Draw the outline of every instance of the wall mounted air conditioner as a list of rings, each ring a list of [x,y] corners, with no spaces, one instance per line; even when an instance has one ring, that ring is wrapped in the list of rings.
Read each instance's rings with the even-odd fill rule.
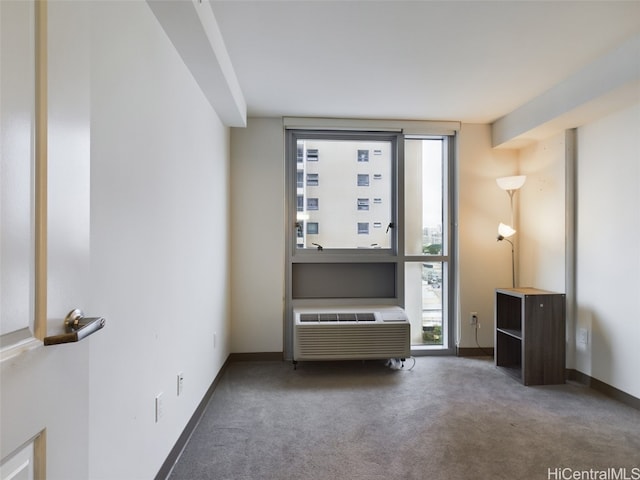
[[[337,360],[410,358],[410,323],[403,309],[399,307],[375,306],[377,307],[294,308],[294,349],[293,358],[294,362],[308,360]]]

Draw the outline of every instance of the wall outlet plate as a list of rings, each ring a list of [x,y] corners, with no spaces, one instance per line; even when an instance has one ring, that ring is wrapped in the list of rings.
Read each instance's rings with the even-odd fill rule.
[[[589,333],[588,329],[584,328],[579,328],[577,334],[577,343],[583,345],[587,345],[589,341]]]

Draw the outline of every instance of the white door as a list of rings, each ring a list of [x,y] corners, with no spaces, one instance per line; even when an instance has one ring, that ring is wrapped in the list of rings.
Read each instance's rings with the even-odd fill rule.
[[[86,2],[41,2],[0,0],[0,77],[1,179],[0,290],[0,321],[3,337],[0,389],[0,478],[86,479],[88,475],[89,349],[93,336],[79,342],[43,347],[42,337],[61,333],[64,317],[73,308],[83,308],[88,301],[89,261],[89,50],[89,19]],[[35,103],[38,76],[44,80],[45,114],[39,117]],[[39,156],[47,169],[36,172]],[[48,65],[36,73],[35,63]],[[42,15],[39,27],[34,20],[40,11]],[[40,220],[46,228],[36,228]],[[38,128],[38,118],[45,119]],[[37,42],[39,31],[43,41]]]

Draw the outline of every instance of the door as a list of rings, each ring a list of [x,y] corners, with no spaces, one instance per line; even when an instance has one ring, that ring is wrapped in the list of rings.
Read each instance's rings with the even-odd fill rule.
[[[88,7],[81,2],[9,1],[1,0],[0,5],[0,29],[1,77],[0,104],[2,137],[0,174],[2,178],[0,256],[2,300],[0,310],[3,338],[0,384],[0,478],[86,479],[88,475],[88,439],[89,399],[88,364],[91,337],[80,342],[44,347],[42,341],[45,336],[60,333],[66,313],[75,308],[84,308],[88,301],[89,261],[89,104]]]

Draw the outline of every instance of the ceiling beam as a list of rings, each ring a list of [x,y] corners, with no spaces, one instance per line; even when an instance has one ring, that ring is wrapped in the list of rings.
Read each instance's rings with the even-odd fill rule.
[[[224,125],[232,127],[245,127],[247,106],[220,31],[209,2],[198,0],[146,0],[149,6],[208,100]]]
[[[616,109],[632,104],[640,100],[640,35],[636,35],[619,46],[586,66],[560,83],[508,114],[495,121],[492,125],[492,142],[494,147],[503,146],[518,148],[531,141],[540,139],[566,129],[578,127]]]

